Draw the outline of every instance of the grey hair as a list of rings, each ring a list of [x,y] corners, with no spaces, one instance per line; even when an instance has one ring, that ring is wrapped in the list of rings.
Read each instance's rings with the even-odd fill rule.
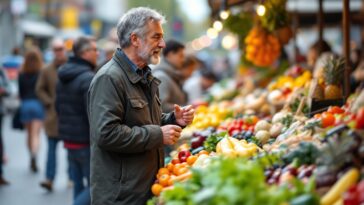
[[[64,40],[61,38],[55,37],[57,38],[53,38],[51,42],[51,46],[52,48],[60,46],[64,46]]]
[[[73,44],[72,51],[73,49],[74,56],[80,57],[84,51],[91,48],[91,42],[95,42],[97,40],[94,37],[90,36],[81,36],[76,39],[75,40]]]
[[[144,7],[138,7],[130,10],[125,14],[121,17],[117,25],[117,34],[119,42],[121,48],[126,48],[130,46],[131,44],[130,34],[135,33],[140,37],[144,37],[147,31],[146,28],[147,23],[151,21],[156,21],[161,23],[162,24],[166,22],[165,17],[156,11],[152,9]]]

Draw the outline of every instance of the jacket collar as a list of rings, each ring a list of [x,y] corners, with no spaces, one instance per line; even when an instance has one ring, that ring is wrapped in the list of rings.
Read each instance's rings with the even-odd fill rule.
[[[124,72],[129,80],[130,81],[134,84],[142,80],[142,77],[137,74],[132,67],[128,62],[128,59],[125,58],[126,56],[120,48],[118,48],[116,52],[114,54],[113,58],[120,66],[120,67]]]
[[[135,72],[132,66],[128,61],[128,60],[130,61],[120,48],[118,48],[116,52],[114,54],[113,59],[119,64],[121,69],[123,70],[130,82],[131,82],[134,84],[135,84],[142,80],[143,78]],[[154,82],[158,85],[160,84],[160,80],[156,78],[154,78],[151,74],[148,76],[148,80],[150,80]]]

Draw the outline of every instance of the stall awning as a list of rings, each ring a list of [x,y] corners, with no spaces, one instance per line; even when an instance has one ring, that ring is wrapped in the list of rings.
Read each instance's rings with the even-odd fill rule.
[[[52,25],[48,23],[43,21],[29,20],[22,20],[21,23],[21,27],[22,31],[26,34],[43,37],[51,37],[55,35],[57,31],[57,29]]]

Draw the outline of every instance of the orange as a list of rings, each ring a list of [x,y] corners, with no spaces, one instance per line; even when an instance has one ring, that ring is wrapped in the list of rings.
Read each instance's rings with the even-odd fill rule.
[[[173,169],[173,173],[174,175],[178,175],[179,171],[178,170],[183,167],[181,164],[175,164]]]
[[[160,176],[164,174],[168,174],[169,176],[170,172],[169,169],[164,167],[163,167],[159,169],[158,174]]]
[[[166,174],[161,175],[158,179],[159,181],[159,184],[163,186],[164,187],[168,186],[170,178],[170,175]]]
[[[159,184],[153,184],[151,188],[152,193],[156,196],[159,196],[163,189],[163,186]]]
[[[174,164],[170,163],[167,165],[167,168],[171,174],[173,172]]]
[[[197,156],[196,155],[192,155],[188,157],[187,160],[186,159],[188,165],[192,166],[197,159]]]

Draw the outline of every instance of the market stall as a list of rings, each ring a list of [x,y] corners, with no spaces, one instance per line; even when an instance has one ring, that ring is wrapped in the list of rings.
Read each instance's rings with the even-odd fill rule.
[[[353,93],[348,97],[347,85],[343,84],[343,77],[348,78],[348,12],[349,1],[343,0],[343,22],[344,38],[344,59],[329,54],[317,60],[320,72],[298,65],[283,67],[281,72],[281,48],[289,41],[290,24],[289,15],[285,8],[286,0],[267,0],[261,5],[266,9],[263,15],[251,13],[240,14],[233,19],[252,23],[237,33],[241,39],[242,58],[241,75],[236,78],[217,83],[211,88],[207,103],[197,107],[194,122],[183,130],[180,144],[167,160],[166,166],[159,169],[156,180],[151,189],[155,197],[149,204],[274,204],[311,205],[320,204],[324,205],[339,204],[352,205],[364,203],[364,182],[361,177],[364,160],[364,92]],[[272,76],[264,84],[254,80],[248,69],[265,69],[266,73],[282,72],[278,75]],[[252,1],[220,1],[225,9],[230,6]],[[230,29],[234,32],[233,20],[226,17],[225,25],[230,25]]]

